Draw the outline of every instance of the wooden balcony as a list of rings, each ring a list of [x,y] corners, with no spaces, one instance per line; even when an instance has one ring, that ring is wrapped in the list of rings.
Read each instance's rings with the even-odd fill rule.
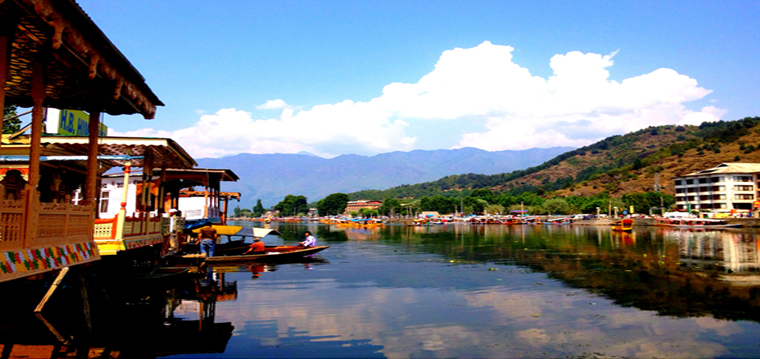
[[[119,252],[153,245],[163,243],[166,237],[172,233],[171,229],[169,228],[170,218],[164,218],[156,216],[152,216],[148,213],[143,213],[133,216],[124,216],[118,215],[112,218],[95,220],[93,231],[94,235],[94,239],[102,255],[114,255]]]
[[[36,193],[27,189],[22,191],[19,200],[0,200],[0,282],[96,260],[100,258],[98,250],[92,241],[94,208],[90,205],[74,205],[66,203],[40,203],[36,198]]]

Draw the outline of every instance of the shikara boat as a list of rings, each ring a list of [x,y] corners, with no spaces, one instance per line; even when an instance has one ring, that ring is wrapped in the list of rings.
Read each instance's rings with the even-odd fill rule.
[[[656,224],[658,226],[687,229],[693,228],[698,229],[715,229],[734,228],[741,227],[741,224],[729,224],[726,220],[714,219],[692,218],[663,218],[657,219]]]
[[[277,235],[282,235],[277,230],[271,229],[257,228],[234,226],[213,226],[220,235],[215,246],[215,253],[220,255],[240,253],[246,251],[249,247],[251,243],[245,243],[245,237],[262,238],[270,234]],[[182,249],[182,253],[197,253],[201,251],[198,243],[186,243]],[[232,240],[228,240],[227,242],[221,243],[221,235],[240,237],[240,239]],[[199,229],[193,232],[195,233],[199,232]]]
[[[632,219],[622,219],[624,220],[619,220],[614,222],[612,225],[612,229],[613,231],[624,232],[631,232],[634,224],[634,220]]]
[[[215,256],[204,259],[207,263],[230,262],[248,262],[246,261],[275,263],[285,261],[289,261],[319,252],[330,247],[328,246],[317,246],[305,248],[300,246],[273,246],[266,247],[264,253],[258,253],[242,254],[246,250],[242,250],[236,254],[229,253],[228,255]]]

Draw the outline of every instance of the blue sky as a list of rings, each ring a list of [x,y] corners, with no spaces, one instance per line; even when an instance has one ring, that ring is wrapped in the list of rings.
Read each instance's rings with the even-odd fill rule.
[[[216,157],[241,153],[292,153],[306,151],[327,157],[349,153],[368,155],[398,150],[453,148],[467,146],[493,150],[585,145],[604,137],[654,125],[735,119],[760,115],[759,63],[760,1],[522,1],[238,1],[216,2],[184,1],[105,1],[83,0],[77,1],[140,72],[166,106],[158,109],[156,119],[148,122],[136,116],[106,117],[106,124],[118,134],[173,137],[196,157]]]

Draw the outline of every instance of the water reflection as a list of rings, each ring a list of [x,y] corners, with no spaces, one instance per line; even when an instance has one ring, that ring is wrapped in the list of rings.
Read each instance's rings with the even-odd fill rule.
[[[132,334],[107,341],[92,341],[91,348],[148,356],[247,357],[522,357],[597,356],[644,357],[756,357],[760,323],[758,275],[758,239],[752,230],[697,232],[650,227],[627,233],[610,232],[607,228],[576,226],[478,226],[448,225],[423,227],[339,228],[323,225],[272,225],[284,233],[282,238],[266,238],[267,244],[287,243],[301,237],[304,230],[313,230],[320,242],[332,246],[315,257],[293,263],[224,265],[208,266],[199,276],[150,294],[127,291],[122,297],[124,314],[101,314],[94,324],[112,322],[113,326],[140,325],[154,340]],[[49,333],[37,337],[55,343],[55,337]],[[151,342],[136,347],[134,340]]]
[[[0,358],[47,358],[70,357],[94,358],[153,357],[176,354],[223,353],[234,329],[230,322],[215,321],[216,303],[237,299],[236,282],[225,281],[223,274],[219,275],[209,271],[193,277],[185,272],[170,279],[156,278],[145,279],[109,277],[105,282],[97,276],[88,277],[88,304],[89,318],[82,313],[83,303],[79,295],[80,289],[65,286],[57,292],[42,314],[32,315],[29,309],[9,311],[0,318]],[[17,293],[22,290],[16,285],[2,287]]]

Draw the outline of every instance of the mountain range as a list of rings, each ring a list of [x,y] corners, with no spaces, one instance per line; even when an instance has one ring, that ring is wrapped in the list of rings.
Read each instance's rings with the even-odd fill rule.
[[[391,152],[372,156],[344,155],[327,159],[308,154],[241,154],[219,158],[205,158],[197,159],[200,168],[229,168],[241,178],[238,182],[223,183],[222,191],[241,192],[241,202],[231,204],[243,208],[252,208],[257,199],[261,199],[265,207],[273,206],[289,194],[306,196],[309,202],[314,202],[332,193],[340,192],[346,193],[370,189],[381,190],[405,184],[411,184],[435,180],[448,175],[472,173],[487,175],[509,172],[538,165],[572,149],[568,147],[554,147],[543,149],[532,149],[516,151],[488,151],[472,148],[445,150],[416,150],[408,152]]]
[[[734,121],[705,122],[698,126],[690,125],[666,125],[646,128],[623,135],[612,136],[595,143],[563,153],[539,165],[510,172],[488,175],[451,175],[433,181],[393,187],[385,190],[365,190],[347,194],[351,198],[362,198],[380,200],[387,198],[414,198],[438,196],[467,196],[472,190],[487,189],[494,193],[516,196],[525,193],[533,193],[545,198],[562,197],[591,197],[605,194],[617,198],[634,193],[659,191],[667,195],[674,195],[673,178],[709,168],[724,162],[760,163],[760,117],[748,117]]]

